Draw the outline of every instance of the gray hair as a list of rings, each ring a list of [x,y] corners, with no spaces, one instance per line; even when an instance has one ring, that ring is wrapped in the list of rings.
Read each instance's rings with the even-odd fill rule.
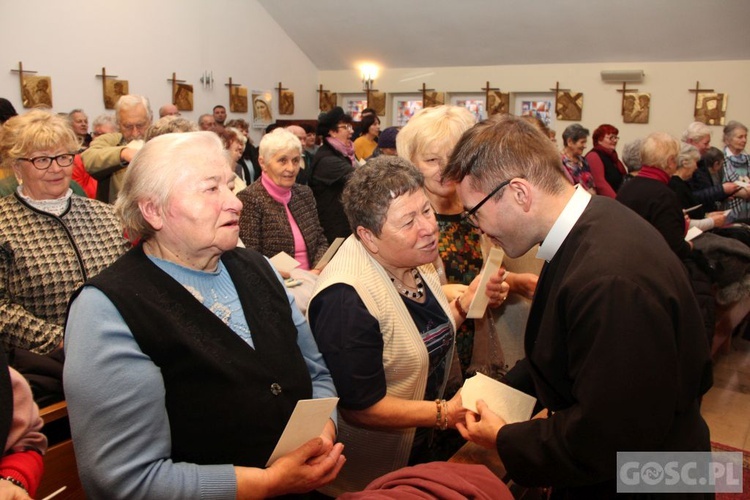
[[[689,124],[687,128],[683,133],[681,137],[681,142],[696,141],[707,136],[711,136],[711,131],[709,127],[705,124],[701,122],[696,121]]]
[[[735,131],[739,129],[744,130],[747,134],[748,128],[744,125],[738,121],[732,120],[727,123],[723,130],[723,140],[726,145],[731,139]]]
[[[147,240],[155,234],[155,230],[144,218],[139,205],[143,201],[152,201],[162,210],[166,209],[174,186],[187,165],[221,162],[230,168],[230,160],[218,136],[212,132],[192,132],[188,133],[166,134],[147,142],[137,154],[127,169],[123,186],[115,203],[114,208],[122,223],[124,230],[132,241],[139,239]]]
[[[103,114],[96,117],[93,121],[91,125],[92,130],[94,130],[99,126],[108,124],[115,128],[114,129],[116,132],[119,128],[115,119],[113,115],[109,114]]]
[[[696,147],[685,142],[682,141],[680,151],[677,157],[677,169],[683,168],[684,163],[691,161],[691,160],[697,162],[700,160],[700,155]]]
[[[643,142],[641,148],[641,156],[643,164],[655,167],[666,171],[668,166],[669,161],[672,157],[676,160],[680,150],[680,144],[678,140],[665,132],[653,132],[646,137]]]
[[[622,156],[622,161],[627,167],[629,172],[639,171],[642,167],[641,154],[642,139],[638,138],[629,142],[623,147]]]
[[[120,97],[115,105],[115,114],[118,125],[119,123],[121,109],[131,109],[141,105],[146,109],[149,122],[151,122],[153,118],[153,114],[148,100],[145,96],[133,95],[128,94]]]
[[[589,130],[583,127],[582,125],[576,123],[568,126],[564,131],[562,135],[563,142],[563,146],[567,146],[568,141],[569,139],[575,143],[582,139],[587,138],[590,134]]]
[[[71,123],[72,123],[73,119],[73,115],[76,113],[80,113],[84,115],[88,120],[88,116],[82,109],[76,108],[69,112],[67,115]]]
[[[287,129],[279,127],[275,129],[271,132],[263,136],[259,144],[259,156],[263,158],[266,162],[270,161],[273,156],[280,152],[292,150],[302,153],[302,146],[299,138]]]
[[[197,124],[183,117],[175,115],[167,115],[158,120],[148,128],[145,137],[146,142],[158,136],[171,133],[181,133],[198,131],[199,129]]]
[[[357,228],[361,226],[379,237],[386,219],[391,202],[402,195],[416,192],[424,187],[424,178],[420,171],[411,163],[407,160],[396,156],[379,156],[368,161],[364,166],[357,168],[348,181],[343,191],[342,202],[350,227],[358,239]]]

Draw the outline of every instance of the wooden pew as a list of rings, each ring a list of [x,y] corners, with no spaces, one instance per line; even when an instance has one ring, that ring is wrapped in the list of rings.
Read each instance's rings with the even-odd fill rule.
[[[52,443],[44,457],[44,472],[41,483],[37,491],[36,498],[42,499],[64,487],[66,488],[54,497],[54,500],[77,500],[86,498],[78,476],[78,471],[74,453],[72,440],[68,438],[58,443]],[[40,414],[46,425],[64,419],[68,416],[66,403],[62,401],[41,409]]]

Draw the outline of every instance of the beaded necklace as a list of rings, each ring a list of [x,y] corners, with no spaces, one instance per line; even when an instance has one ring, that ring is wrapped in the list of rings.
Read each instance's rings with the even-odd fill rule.
[[[409,298],[417,300],[421,299],[424,295],[424,283],[417,269],[415,268],[411,270],[413,278],[414,276],[415,287],[410,287],[394,276],[389,272],[392,282],[400,293]]]

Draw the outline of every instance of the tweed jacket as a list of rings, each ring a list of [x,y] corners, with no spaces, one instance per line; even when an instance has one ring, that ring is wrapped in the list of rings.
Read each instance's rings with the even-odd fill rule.
[[[16,194],[0,199],[0,339],[4,348],[17,347],[42,354],[52,351],[62,340],[67,305],[72,293],[89,278],[94,276],[113,262],[127,250],[128,246],[112,207],[97,201],[74,195],[70,197],[68,209],[59,217],[37,210],[26,203]]]
[[[240,237],[247,248],[253,249],[270,258],[283,250],[293,258],[295,253],[293,234],[284,205],[274,200],[260,182],[258,181],[251,184],[237,195],[243,203],[243,209],[240,218]],[[328,243],[318,220],[315,201],[310,188],[295,183],[292,188],[292,193],[289,205],[289,209],[301,232],[307,248],[307,256],[311,267],[319,260],[328,248]]]

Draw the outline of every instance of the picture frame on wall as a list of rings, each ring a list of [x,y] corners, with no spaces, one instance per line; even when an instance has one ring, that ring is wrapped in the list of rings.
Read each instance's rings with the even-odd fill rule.
[[[513,94],[513,105],[514,115],[519,116],[533,116],[538,118],[549,128],[554,129],[556,124],[555,101],[555,92],[518,92]]]
[[[337,106],[338,97],[337,93],[332,92],[328,91],[320,91],[319,94],[319,108],[320,112],[327,112]]]
[[[581,121],[582,117],[583,99],[583,93],[579,92],[565,91],[559,91],[556,96],[555,108],[556,118],[563,121]]]
[[[342,108],[344,112],[350,115],[354,121],[361,121],[361,113],[367,106],[367,96],[363,93],[358,93],[356,94],[348,94],[343,96],[342,101]]]
[[[179,111],[193,111],[194,94],[193,85],[182,83],[177,83],[174,89],[173,102]]]
[[[487,118],[487,114],[486,93],[457,93],[450,95],[450,102],[452,105],[465,107],[475,116],[477,121],[479,121]]]
[[[509,105],[510,101],[510,94],[492,90],[488,92],[489,101],[487,106],[488,116],[500,114],[508,114],[510,111]]]
[[[694,112],[695,119],[707,125],[725,126],[725,119],[727,100],[727,96],[725,93],[705,92],[699,92],[697,96]]]
[[[52,108],[52,92],[51,77],[47,76],[37,76],[23,75],[22,80],[22,103],[24,108],[35,108],[39,107]]]
[[[646,124],[649,122],[650,113],[651,93],[634,93],[627,93],[623,98],[623,123]]]
[[[392,126],[402,127],[407,124],[410,118],[417,112],[423,108],[423,103],[421,94],[396,94],[392,95]]]
[[[104,88],[104,96],[105,109],[114,109],[117,102],[121,96],[129,94],[129,82],[126,80],[112,79],[108,78],[105,83]]]
[[[274,122],[272,110],[272,94],[270,91],[254,90],[253,89],[252,94],[253,108],[252,106],[253,116],[252,128],[264,128]]]
[[[369,106],[375,110],[377,116],[385,116],[386,104],[386,92],[372,91],[371,90],[370,95]]]

